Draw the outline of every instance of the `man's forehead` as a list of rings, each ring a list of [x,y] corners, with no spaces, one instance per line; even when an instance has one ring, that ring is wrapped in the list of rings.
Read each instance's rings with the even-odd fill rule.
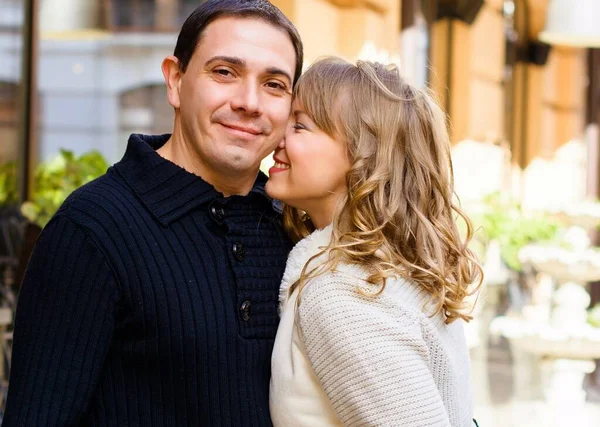
[[[256,18],[221,17],[210,23],[204,31],[195,53],[199,53],[205,61],[215,56],[236,57],[242,60],[250,67],[270,68],[274,67],[283,69],[293,75],[295,66],[295,51],[289,35],[282,29],[278,28],[262,19]]]

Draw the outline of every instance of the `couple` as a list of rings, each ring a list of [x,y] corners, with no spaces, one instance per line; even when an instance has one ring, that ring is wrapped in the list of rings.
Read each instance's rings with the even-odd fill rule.
[[[31,259],[21,292],[16,319],[12,367],[4,426],[361,426],[473,426],[468,352],[463,334],[464,300],[480,280],[480,269],[457,229],[454,216],[463,216],[454,204],[449,144],[443,113],[427,94],[405,83],[396,68],[363,62],[353,65],[338,59],[324,59],[312,65],[302,77],[302,45],[296,29],[284,15],[266,0],[207,0],[184,23],[174,53],[163,61],[162,68],[175,118],[173,135],[153,136],[132,135],[123,159],[100,178],[72,194],[43,231]],[[275,149],[269,181],[259,170],[260,161]]]

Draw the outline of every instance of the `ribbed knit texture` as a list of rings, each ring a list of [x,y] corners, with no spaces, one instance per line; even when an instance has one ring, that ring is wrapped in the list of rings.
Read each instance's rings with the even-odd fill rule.
[[[165,160],[154,151],[169,138],[132,135],[124,159],[109,170],[106,175],[78,190],[68,199],[42,233],[34,252],[20,293],[15,330],[13,360],[4,426],[143,426],[269,426],[268,389],[271,350],[278,322],[277,305],[278,289],[290,244],[281,230],[279,215],[264,192],[265,176],[261,174],[249,195],[225,198],[206,182]]]
[[[330,227],[317,231],[299,243],[290,254],[281,288],[282,321],[277,335],[272,362],[271,399],[272,416],[275,427],[300,426],[343,426],[472,427],[472,394],[469,375],[470,363],[462,324],[459,320],[447,326],[441,314],[429,318],[427,311],[429,299],[427,294],[415,284],[401,279],[390,279],[382,296],[364,296],[360,291],[373,292],[364,280],[369,275],[361,266],[341,264],[336,271],[319,276],[309,282],[302,293],[297,312],[293,311],[298,290],[288,296],[289,286],[296,281],[305,263],[330,241],[331,231]],[[311,263],[311,269],[326,260],[326,254]],[[296,317],[296,322],[289,321],[289,316]]]

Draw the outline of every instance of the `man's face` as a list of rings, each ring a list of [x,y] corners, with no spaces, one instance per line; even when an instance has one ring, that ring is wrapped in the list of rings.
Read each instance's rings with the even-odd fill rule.
[[[207,26],[185,72],[178,83],[176,96],[168,98],[178,112],[185,141],[192,145],[203,163],[217,173],[243,173],[254,169],[258,170],[261,160],[270,153],[284,136],[290,111],[293,79],[296,61],[294,47],[287,33],[261,20],[249,18],[222,17],[214,21]]]

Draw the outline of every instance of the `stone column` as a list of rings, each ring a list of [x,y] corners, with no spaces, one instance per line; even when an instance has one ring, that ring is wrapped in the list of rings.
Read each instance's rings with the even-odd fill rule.
[[[467,139],[496,142],[504,139],[504,100],[503,79],[505,48],[502,9],[502,1],[494,0],[487,0],[471,24],[455,19],[444,18],[433,23],[431,28],[430,55],[432,70],[430,76],[430,84],[448,114],[452,123],[451,136],[454,143]]]

